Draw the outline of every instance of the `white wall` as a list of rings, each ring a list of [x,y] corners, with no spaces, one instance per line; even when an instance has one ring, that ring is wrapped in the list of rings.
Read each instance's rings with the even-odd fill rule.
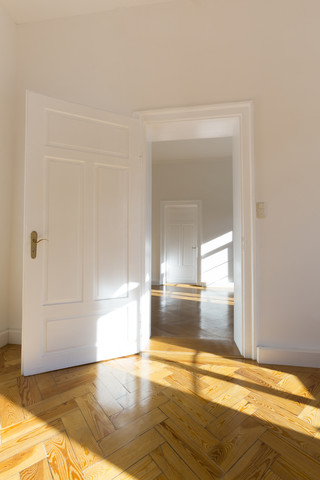
[[[213,158],[208,160],[180,161],[176,162],[164,161],[154,162],[152,166],[152,281],[155,285],[160,283],[160,201],[165,200],[202,200],[202,244],[217,239],[233,230],[233,191],[232,158]],[[203,257],[208,260],[223,250],[228,250],[228,264],[224,265],[228,273],[228,279],[223,280],[233,282],[233,243],[231,242],[214,250]],[[208,275],[202,270],[201,275],[201,282],[206,282]],[[218,283],[218,278],[214,278],[214,271],[210,283]],[[223,279],[219,277],[220,282]]]
[[[0,222],[1,228],[0,271],[0,347],[8,342],[9,312],[9,300],[10,254],[11,232],[12,186],[13,142],[13,124],[15,105],[14,101],[15,87],[16,63],[16,27],[4,11],[0,5]]]
[[[11,285],[14,298],[11,308],[13,326],[19,328],[21,323],[21,259],[23,194],[23,120],[24,90],[28,88],[46,94],[119,112],[130,112],[141,109],[216,103],[253,99],[255,107],[255,163],[257,199],[268,203],[268,217],[257,222],[257,295],[258,343],[263,345],[320,350],[319,287],[320,256],[318,250],[320,231],[319,213],[320,143],[320,94],[319,30],[320,0],[199,0],[195,2],[178,0],[171,3],[28,25],[18,26],[19,56],[18,95],[20,119],[18,140],[19,148],[15,176],[14,276]]]

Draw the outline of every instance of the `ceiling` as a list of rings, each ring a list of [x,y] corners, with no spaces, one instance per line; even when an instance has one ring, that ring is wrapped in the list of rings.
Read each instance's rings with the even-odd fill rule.
[[[184,161],[188,161],[211,160],[218,157],[219,159],[232,156],[232,137],[223,137],[221,138],[198,139],[171,141],[161,141],[152,143],[152,159],[154,163],[166,162],[175,163]]]
[[[150,4],[168,3],[174,0],[0,0],[1,4],[15,23],[20,24],[59,18],[102,12],[124,7],[131,7]]]

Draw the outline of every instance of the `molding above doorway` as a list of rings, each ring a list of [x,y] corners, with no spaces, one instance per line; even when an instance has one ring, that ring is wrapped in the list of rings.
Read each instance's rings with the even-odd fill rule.
[[[234,153],[234,162],[236,166],[238,182],[236,186],[238,190],[238,200],[234,206],[238,213],[238,226],[241,232],[238,243],[239,269],[240,284],[238,308],[242,321],[235,338],[240,351],[245,358],[256,358],[255,280],[255,219],[254,186],[253,101],[231,103],[141,111],[136,113],[145,129],[147,183],[151,178],[151,167],[148,163],[151,159],[151,142],[203,138],[233,137]],[[151,185],[147,188],[146,211],[146,241],[151,242]],[[151,272],[150,262],[146,260],[146,278],[150,278]]]

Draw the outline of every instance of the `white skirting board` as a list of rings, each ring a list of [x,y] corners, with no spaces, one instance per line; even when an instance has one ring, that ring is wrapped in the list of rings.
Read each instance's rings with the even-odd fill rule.
[[[9,329],[9,342],[7,343],[14,344],[21,344],[22,338],[22,333],[21,329]]]
[[[276,347],[266,346],[257,346],[257,359],[258,363],[266,364],[283,365],[287,365],[320,368],[320,350],[314,350],[292,349]]]
[[[8,344],[9,342],[9,331],[7,330],[5,330],[0,332],[0,347],[2,347]]]
[[[0,347],[2,347],[8,344],[21,344],[21,329],[6,329],[8,330],[1,331],[0,334]]]

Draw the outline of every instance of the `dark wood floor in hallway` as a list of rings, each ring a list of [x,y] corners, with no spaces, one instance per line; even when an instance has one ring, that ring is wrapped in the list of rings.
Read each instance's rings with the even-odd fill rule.
[[[169,349],[171,345],[226,355],[239,355],[239,351],[236,346],[233,339],[233,325],[234,303],[233,287],[212,287],[208,288],[191,285],[179,284],[169,284],[162,286],[152,286],[152,339],[151,344],[153,349],[165,348],[166,343]]]

